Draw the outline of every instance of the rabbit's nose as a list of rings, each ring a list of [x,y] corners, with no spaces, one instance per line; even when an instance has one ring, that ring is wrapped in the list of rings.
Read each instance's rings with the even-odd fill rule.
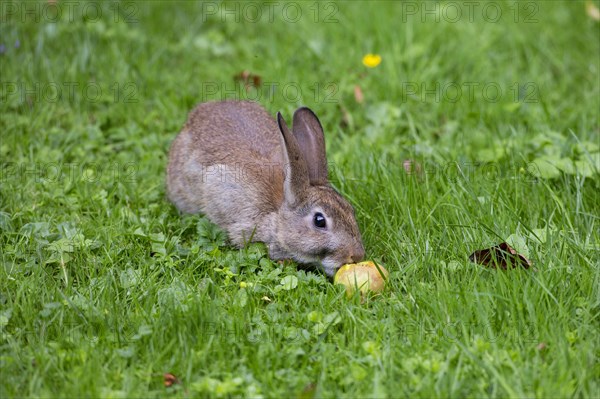
[[[354,252],[350,255],[350,263],[355,263],[359,262],[364,259],[365,253],[364,254],[364,249],[360,248],[360,249]]]

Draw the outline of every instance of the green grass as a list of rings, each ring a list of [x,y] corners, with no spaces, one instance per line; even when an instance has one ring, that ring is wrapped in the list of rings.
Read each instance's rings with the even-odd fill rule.
[[[57,22],[49,21],[46,2],[3,4],[0,29],[1,112],[0,125],[0,396],[9,397],[594,397],[600,390],[599,194],[600,24],[586,15],[583,1],[522,2],[516,16],[513,2],[491,2],[503,12],[497,23],[478,5],[470,22],[467,7],[458,1],[464,16],[454,23],[450,8],[438,20],[418,12],[451,3],[381,3],[301,3],[303,15],[293,23],[295,9],[273,6],[273,23],[265,7],[260,22],[240,3],[151,2],[103,4],[101,18],[81,14],[86,3],[77,3],[72,16],[64,9]],[[333,182],[355,206],[368,257],[384,264],[391,273],[385,294],[365,302],[351,298],[321,274],[271,262],[260,244],[238,251],[226,246],[224,235],[200,216],[181,216],[165,198],[164,175],[168,148],[193,106],[201,100],[254,97],[273,114],[281,110],[289,122],[294,108],[305,104],[317,112],[325,128]],[[507,240],[529,257],[536,269],[500,271],[469,263],[469,253]],[[232,79],[244,69],[262,77],[263,88],[246,91]],[[382,64],[369,70],[360,61],[367,52],[381,54]],[[163,373],[174,373],[182,383],[165,388]],[[410,158],[422,171],[407,174],[402,163]],[[354,86],[363,88],[364,104],[354,100]],[[26,15],[23,4],[35,11]]]

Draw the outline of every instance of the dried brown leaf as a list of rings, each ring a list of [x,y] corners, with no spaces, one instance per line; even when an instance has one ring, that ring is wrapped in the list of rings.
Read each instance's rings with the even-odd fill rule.
[[[364,96],[361,88],[359,85],[355,85],[354,88],[354,97],[357,103],[362,104],[364,101]]]
[[[315,383],[310,383],[305,386],[303,390],[298,396],[299,399],[312,399],[315,397],[316,393],[316,389],[317,387]]]
[[[247,70],[244,70],[237,74],[233,76],[234,81],[239,81],[243,83],[246,88],[253,86],[255,88],[259,87],[262,83],[262,79],[260,75],[254,74]]]
[[[411,159],[407,159],[403,161],[403,167],[407,174],[412,175],[421,175],[422,173],[422,169],[421,164]]]
[[[539,351],[545,351],[547,348],[547,344],[543,342],[542,342],[538,344],[536,348]]]
[[[486,249],[474,251],[469,258],[472,262],[493,268],[497,268],[498,267],[505,270],[510,266],[514,267],[521,266],[526,269],[530,268],[532,265],[530,261],[524,256],[520,254],[506,242],[500,244]]]
[[[165,373],[164,375],[163,373],[163,378],[164,386],[166,387],[170,387],[176,384],[180,384],[180,380],[174,375],[170,373]]]

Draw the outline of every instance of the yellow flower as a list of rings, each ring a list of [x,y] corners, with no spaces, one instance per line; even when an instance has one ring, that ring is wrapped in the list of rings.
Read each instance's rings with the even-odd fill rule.
[[[242,281],[242,282],[239,283],[240,288],[245,288],[247,287],[247,283]]]
[[[378,66],[381,62],[382,59],[380,55],[376,54],[369,54],[371,53],[367,54],[363,57],[362,61],[365,66],[369,68],[374,68]]]

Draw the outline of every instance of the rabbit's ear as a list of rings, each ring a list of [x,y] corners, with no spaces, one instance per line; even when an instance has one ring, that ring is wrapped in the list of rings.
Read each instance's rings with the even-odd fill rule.
[[[288,128],[286,122],[279,111],[277,115],[277,120],[282,136],[281,144],[282,148],[285,172],[284,185],[284,195],[286,203],[293,204],[302,199],[309,185],[308,173],[305,161],[295,138]]]
[[[294,113],[293,122],[293,132],[306,163],[308,170],[310,185],[328,185],[328,170],[323,129],[316,115],[308,107],[301,107]]]

